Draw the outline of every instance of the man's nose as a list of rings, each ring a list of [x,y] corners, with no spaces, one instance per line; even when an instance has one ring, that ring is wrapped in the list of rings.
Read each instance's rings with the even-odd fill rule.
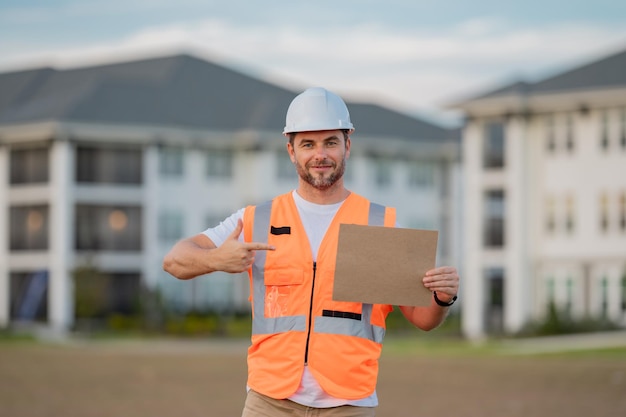
[[[318,146],[317,145],[315,154],[316,158],[321,159],[325,159],[327,155],[327,149],[322,145],[323,146]]]

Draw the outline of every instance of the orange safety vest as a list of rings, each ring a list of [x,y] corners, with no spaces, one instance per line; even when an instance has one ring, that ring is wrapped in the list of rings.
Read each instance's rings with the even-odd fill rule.
[[[317,261],[313,262],[312,253],[307,236],[291,193],[286,193],[263,205],[246,207],[244,214],[244,239],[248,242],[266,242],[275,246],[276,251],[256,251],[254,264],[249,270],[253,319],[251,345],[248,351],[248,387],[272,398],[287,398],[297,391],[306,364],[325,392],[337,398],[360,399],[371,395],[375,390],[378,373],[378,361],[386,328],[385,319],[394,307],[387,305],[332,301],[332,297],[339,228],[341,223],[393,227],[395,223],[395,209],[377,205],[352,192],[338,210],[320,245]]]

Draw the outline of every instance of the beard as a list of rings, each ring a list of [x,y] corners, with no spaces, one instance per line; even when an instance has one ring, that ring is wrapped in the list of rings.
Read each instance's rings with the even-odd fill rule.
[[[343,177],[345,170],[345,158],[343,158],[339,164],[332,161],[324,160],[325,161],[307,163],[304,167],[297,162],[295,164],[299,177],[310,185],[318,190],[323,191],[328,189],[334,185],[337,181]],[[335,169],[328,175],[320,174],[315,176],[308,170],[312,167],[324,165],[325,166],[330,164]]]

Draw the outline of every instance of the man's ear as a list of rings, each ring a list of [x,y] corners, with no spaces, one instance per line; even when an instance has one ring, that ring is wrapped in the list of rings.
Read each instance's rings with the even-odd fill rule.
[[[288,141],[286,145],[287,151],[292,162],[293,163],[295,163],[295,158],[293,145],[289,142]]]

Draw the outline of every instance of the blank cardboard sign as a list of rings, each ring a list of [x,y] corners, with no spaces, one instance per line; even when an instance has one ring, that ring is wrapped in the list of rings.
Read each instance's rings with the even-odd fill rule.
[[[408,306],[429,306],[433,295],[421,282],[425,272],[435,267],[438,235],[437,231],[348,224],[340,225],[333,294],[333,300]]]

